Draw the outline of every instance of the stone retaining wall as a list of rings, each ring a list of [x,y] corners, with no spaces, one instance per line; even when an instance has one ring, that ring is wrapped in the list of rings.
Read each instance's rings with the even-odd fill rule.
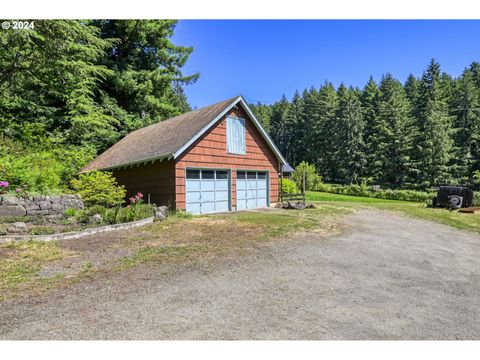
[[[31,197],[27,199],[20,199],[10,196],[0,196],[0,216],[22,216],[51,215],[62,214],[67,208],[82,209],[85,207],[80,195],[76,194],[72,194],[70,195],[64,195],[54,196],[40,195]]]

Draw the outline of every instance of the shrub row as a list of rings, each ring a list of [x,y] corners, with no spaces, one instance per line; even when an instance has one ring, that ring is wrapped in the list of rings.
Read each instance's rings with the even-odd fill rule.
[[[315,190],[319,191],[347,195],[359,196],[384,199],[395,200],[419,202],[430,202],[435,195],[435,192],[431,192],[411,190],[375,189],[365,184],[358,185],[356,184],[346,185],[318,184]]]

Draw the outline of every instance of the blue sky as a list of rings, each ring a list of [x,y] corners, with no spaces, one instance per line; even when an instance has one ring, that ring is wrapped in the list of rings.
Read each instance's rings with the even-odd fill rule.
[[[439,61],[443,70],[454,76],[459,75],[472,61],[480,61],[480,21],[369,21],[365,20],[351,21],[321,20],[317,21],[285,20],[183,20],[178,23],[173,39],[174,43],[194,47],[194,51],[184,69],[185,74],[200,72],[200,80],[185,89],[191,106],[200,107],[240,94],[244,95],[248,101],[270,103],[279,99],[284,92],[290,99],[296,89],[302,90],[313,86],[318,87],[327,79],[337,86],[341,81],[348,85],[363,86],[371,75],[378,81],[384,73],[389,72],[403,82],[411,72],[419,77],[432,57]]]

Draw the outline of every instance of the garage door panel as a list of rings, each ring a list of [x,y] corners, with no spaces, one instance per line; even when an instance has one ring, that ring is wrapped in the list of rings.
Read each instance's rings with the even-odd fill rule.
[[[189,202],[200,202],[201,194],[199,191],[194,191],[190,192],[190,191],[186,193],[186,201]]]
[[[228,191],[217,191],[216,194],[216,198],[215,196],[216,201],[228,201]]]
[[[202,180],[201,186],[201,190],[202,192],[207,191],[214,191],[215,189],[215,181],[213,180]]]
[[[215,202],[202,202],[201,205],[201,212],[204,213],[208,213],[215,212]]]
[[[189,203],[187,202],[186,206],[186,210],[188,213],[195,214],[200,214],[200,203]]]
[[[245,190],[246,188],[246,181],[244,180],[237,179],[237,190]]]
[[[246,190],[238,190],[237,188],[237,199],[246,199],[247,197],[247,195]]]
[[[247,195],[247,199],[255,199],[256,197],[256,190],[247,190],[246,195],[247,193],[246,197]]]
[[[201,202],[215,202],[215,192],[213,191],[202,191],[201,196]]]
[[[257,197],[260,198],[266,198],[267,194],[267,191],[265,190],[257,190]]]
[[[229,204],[228,200],[224,201],[216,201],[216,211],[228,211],[229,209]]]
[[[190,193],[191,190],[192,191],[200,191],[200,181],[194,180],[187,180],[186,183],[186,187]]]
[[[257,204],[256,199],[247,199],[247,208],[256,208],[257,206]]]
[[[237,210],[240,210],[247,209],[247,201],[245,200],[241,200],[237,199]]]
[[[228,180],[216,180],[215,187],[216,190],[228,191]]]

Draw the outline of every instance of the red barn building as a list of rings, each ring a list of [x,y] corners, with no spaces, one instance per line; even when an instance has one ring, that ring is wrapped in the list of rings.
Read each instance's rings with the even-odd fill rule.
[[[127,190],[127,198],[141,191],[153,203],[187,211],[196,214],[256,208],[271,206],[278,202],[279,194],[279,174],[286,161],[252,112],[243,98],[239,96],[133,131],[99,156],[81,171],[84,172],[96,169],[112,171],[119,184],[124,185]]]

